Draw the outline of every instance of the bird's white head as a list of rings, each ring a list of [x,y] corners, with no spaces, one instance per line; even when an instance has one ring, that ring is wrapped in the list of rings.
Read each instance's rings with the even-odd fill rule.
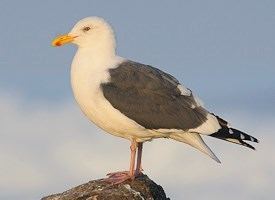
[[[115,54],[115,37],[113,31],[111,27],[104,19],[97,17],[88,17],[83,19],[76,23],[76,24],[68,34],[57,36],[52,42],[52,46],[61,46],[65,44],[72,43],[77,45],[80,49],[82,48],[89,49],[93,53],[97,53],[95,54],[102,53]]]

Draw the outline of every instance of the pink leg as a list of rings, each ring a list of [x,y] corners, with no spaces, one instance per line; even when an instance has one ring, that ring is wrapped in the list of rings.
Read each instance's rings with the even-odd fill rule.
[[[142,143],[138,143],[137,148],[138,146],[137,162],[136,169],[136,175],[140,175],[142,172],[141,173],[142,169],[141,163],[142,157],[143,143],[141,142]]]
[[[130,147],[131,153],[130,168],[129,173],[132,179],[133,177],[134,179],[135,172],[135,168],[134,170],[135,164],[136,154],[137,142],[134,141],[133,143],[133,140]]]
[[[110,182],[114,184],[118,184],[123,182],[129,179],[134,179],[135,177],[135,168],[134,170],[135,164],[136,154],[137,142],[133,140],[131,143],[130,149],[131,151],[130,167],[129,171],[116,172],[107,174],[108,177],[109,175],[109,178],[105,179],[107,182]]]

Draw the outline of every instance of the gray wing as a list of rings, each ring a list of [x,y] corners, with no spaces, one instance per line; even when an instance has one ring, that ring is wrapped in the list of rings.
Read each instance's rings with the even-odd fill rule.
[[[125,115],[147,129],[179,129],[186,130],[198,127],[206,120],[207,111],[196,103],[196,102],[190,90],[189,95],[182,95],[180,90],[178,88],[179,82],[172,76],[156,68],[131,61],[125,61],[116,68],[110,70],[110,78],[109,82],[100,84],[106,99],[111,103],[113,107],[117,109]]]

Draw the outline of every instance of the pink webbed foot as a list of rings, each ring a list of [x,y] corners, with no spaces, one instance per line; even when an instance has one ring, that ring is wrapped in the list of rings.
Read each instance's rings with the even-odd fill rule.
[[[119,184],[128,180],[132,180],[136,177],[134,175],[130,175],[129,171],[123,171],[119,172],[116,172],[107,174],[108,178],[107,178],[103,180],[109,183],[114,184],[114,185]]]
[[[103,180],[105,181],[112,184],[119,184],[124,182],[128,180],[133,180],[137,177],[142,174],[141,172],[137,172],[137,170],[134,174],[130,174],[130,172],[128,171],[119,171],[121,172],[108,173],[107,176],[109,177]]]

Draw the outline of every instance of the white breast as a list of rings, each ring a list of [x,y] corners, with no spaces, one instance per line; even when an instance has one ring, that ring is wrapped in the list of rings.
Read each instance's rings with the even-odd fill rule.
[[[130,140],[134,138],[141,141],[146,140],[151,140],[154,134],[153,134],[135,122],[124,115],[118,110],[116,109],[106,100],[100,87],[101,83],[108,81],[109,77],[108,69],[123,61],[123,59],[117,57],[108,63],[104,63],[106,67],[102,67],[103,63],[99,63],[91,61],[86,58],[87,57],[83,58],[81,54],[77,53],[72,64],[71,75],[71,82],[73,91],[75,98],[84,114],[95,124],[106,131],[116,136],[126,138]]]

